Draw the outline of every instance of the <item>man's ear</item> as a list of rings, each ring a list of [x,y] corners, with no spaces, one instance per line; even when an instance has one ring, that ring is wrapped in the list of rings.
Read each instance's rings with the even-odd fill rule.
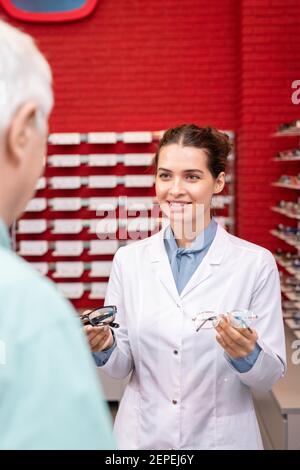
[[[7,137],[6,141],[7,149],[7,154],[12,162],[17,165],[21,162],[24,156],[26,148],[30,140],[36,124],[37,105],[33,102],[28,102],[20,107],[15,114],[11,122],[11,124],[7,132]]]
[[[216,194],[220,193],[223,189],[225,185],[225,174],[224,172],[220,172],[218,176],[215,181],[214,188],[214,194]]]

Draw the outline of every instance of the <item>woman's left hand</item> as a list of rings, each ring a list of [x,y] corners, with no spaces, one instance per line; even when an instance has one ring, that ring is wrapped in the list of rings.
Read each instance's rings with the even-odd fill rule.
[[[256,343],[258,336],[255,330],[247,328],[236,328],[230,325],[230,320],[225,316],[221,314],[221,319],[218,324],[215,328],[218,334],[217,334],[216,338],[218,342],[231,358],[235,359],[238,358],[243,358],[249,355],[255,348]]]

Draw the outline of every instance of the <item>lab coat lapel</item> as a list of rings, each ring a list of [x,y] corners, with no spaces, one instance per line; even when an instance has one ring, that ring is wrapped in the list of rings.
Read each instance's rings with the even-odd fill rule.
[[[220,265],[224,254],[226,253],[226,245],[228,241],[228,235],[226,231],[219,225],[214,239],[205,257],[200,265],[196,270],[186,285],[181,293],[181,298],[189,294],[192,290],[211,276],[213,272],[217,265]]]
[[[176,303],[180,303],[180,297],[178,293],[167,253],[164,244],[164,235],[166,228],[163,228],[157,235],[153,237],[151,246],[150,247],[150,261],[154,269],[159,280],[172,298],[173,298]],[[152,294],[155,295],[155,292]]]

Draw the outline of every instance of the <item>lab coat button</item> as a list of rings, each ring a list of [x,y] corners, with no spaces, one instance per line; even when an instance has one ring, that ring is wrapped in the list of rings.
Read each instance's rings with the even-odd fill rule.
[[[176,355],[179,353],[177,352],[179,351],[175,350],[172,352]]]
[[[175,406],[177,404],[177,400],[172,400],[172,402]]]

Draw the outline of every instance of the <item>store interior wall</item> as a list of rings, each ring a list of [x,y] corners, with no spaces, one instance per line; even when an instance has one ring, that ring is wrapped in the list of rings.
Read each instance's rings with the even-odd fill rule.
[[[291,146],[291,141],[275,139],[272,135],[280,123],[300,117],[300,106],[292,103],[292,82],[300,78],[300,0],[284,1],[270,0],[184,0],[101,0],[94,13],[84,20],[66,24],[32,24],[15,21],[8,17],[0,6],[0,17],[21,28],[34,36],[53,67],[55,84],[56,107],[51,118],[50,131],[57,132],[125,131],[130,130],[159,130],[185,122],[194,122],[200,125],[210,124],[222,129],[230,129],[236,131],[237,163],[237,235],[271,249],[278,245],[278,240],[273,240],[268,231],[280,222],[279,216],[269,210],[270,205],[280,198],[280,189],[269,186],[282,172],[282,168],[271,162],[277,151]]]
[[[299,137],[287,138],[275,138],[274,134],[279,124],[300,118],[300,105],[293,104],[292,95],[295,90],[291,87],[294,80],[300,79],[300,0],[287,1],[277,0],[245,0],[240,3],[240,46],[239,63],[240,91],[237,103],[237,124],[238,146],[237,169],[237,227],[240,236],[267,247],[273,251],[280,246],[286,250],[286,245],[270,235],[269,231],[284,220],[279,215],[270,211],[270,207],[281,199],[287,199],[287,191],[270,185],[282,174],[298,174],[298,163],[285,165],[276,163],[272,161],[278,151],[299,146]],[[298,192],[290,190],[288,200],[297,200]]]

